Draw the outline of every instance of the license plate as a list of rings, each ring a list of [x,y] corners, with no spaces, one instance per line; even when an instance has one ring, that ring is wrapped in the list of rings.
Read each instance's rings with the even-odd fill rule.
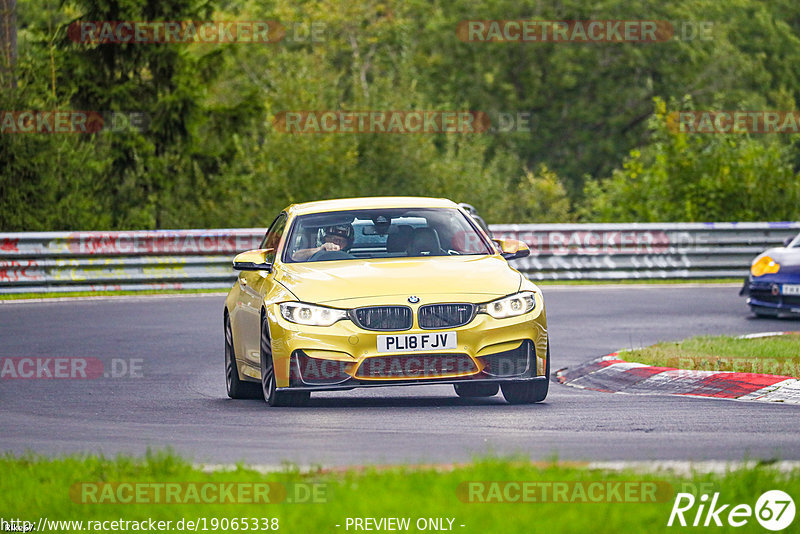
[[[786,295],[800,295],[800,284],[783,284],[781,287],[781,294]]]
[[[454,349],[457,347],[457,332],[441,332],[439,333],[405,334],[397,335],[377,335],[377,351],[380,353],[395,352],[409,352]]]

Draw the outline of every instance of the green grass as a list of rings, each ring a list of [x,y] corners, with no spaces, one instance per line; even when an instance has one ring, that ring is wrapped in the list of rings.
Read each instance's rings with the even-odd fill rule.
[[[749,339],[739,339],[728,336],[703,336],[695,337],[679,342],[663,342],[646,348],[623,352],[620,356],[626,360],[656,366],[689,369],[771,374],[800,377],[800,333],[791,335]]]
[[[207,293],[226,293],[228,290],[220,289],[187,289],[181,290],[167,289],[165,290],[117,291],[87,291],[65,292],[44,292],[30,293],[0,294],[0,300],[21,300],[30,299],[53,298],[88,297],[111,296],[140,295],[190,294]]]
[[[409,517],[413,523],[408,532],[418,532],[414,524],[418,518],[454,518],[453,531],[460,533],[524,533],[541,532],[644,533],[672,531],[666,525],[677,491],[696,494],[720,492],[721,502],[754,505],[759,495],[768,490],[780,489],[796,497],[800,496],[800,472],[783,473],[765,464],[720,474],[696,474],[685,479],[665,472],[645,474],[630,472],[591,470],[581,465],[551,462],[535,465],[523,460],[482,459],[449,469],[397,467],[336,471],[313,470],[305,473],[290,467],[279,473],[260,474],[240,465],[233,471],[205,473],[171,453],[152,453],[141,459],[122,457],[107,459],[90,456],[53,459],[30,456],[16,457],[9,455],[0,458],[0,517],[19,518],[37,523],[41,516],[53,520],[170,520],[207,518],[208,532],[221,531],[210,529],[210,518],[278,518],[281,532],[346,532],[346,517]],[[324,503],[216,504],[81,503],[80,493],[69,489],[80,483],[116,482],[279,483],[296,492],[300,484],[316,484],[318,499],[325,493]],[[559,482],[577,483],[586,489],[591,482],[635,482],[658,483],[655,502],[562,502],[486,503],[466,502],[465,483],[492,481]],[[745,528],[715,528],[714,532],[763,532],[753,517]],[[687,517],[691,522],[696,506]]]

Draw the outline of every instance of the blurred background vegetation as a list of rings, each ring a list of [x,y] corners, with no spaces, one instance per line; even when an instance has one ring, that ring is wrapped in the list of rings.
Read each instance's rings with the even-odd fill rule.
[[[286,204],[323,198],[377,195],[441,196],[473,204],[489,222],[800,220],[800,135],[678,135],[667,130],[665,115],[677,110],[796,110],[800,101],[800,4],[795,0],[576,1],[464,0],[241,0],[193,1],[157,0],[1,0],[4,7],[16,5],[16,58],[10,57],[8,36],[0,70],[0,110],[92,110],[145,113],[149,120],[148,129],[79,134],[0,134],[0,231],[266,226]],[[469,110],[530,115],[531,130],[472,134],[288,134],[275,131],[271,118],[282,110]],[[671,21],[679,34],[710,21],[711,34],[661,43],[468,43],[457,39],[456,26],[464,19],[520,19],[554,20],[639,19]],[[282,42],[271,44],[79,44],[67,38],[67,24],[74,21],[278,20],[291,31]],[[312,23],[324,29],[317,43],[305,38]]]

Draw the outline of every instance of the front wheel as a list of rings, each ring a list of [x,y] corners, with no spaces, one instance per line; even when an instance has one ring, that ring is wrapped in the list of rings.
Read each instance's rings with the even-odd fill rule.
[[[262,316],[260,351],[262,393],[265,400],[271,407],[305,406],[308,402],[310,398],[310,392],[306,391],[278,391],[276,385],[268,322],[266,316]]]
[[[238,369],[236,363],[230,319],[226,312],[224,319],[225,353],[225,364],[226,386],[228,397],[236,399],[252,399],[261,397],[261,391],[257,383],[242,381],[239,377]]]
[[[549,338],[546,356],[545,381],[537,381],[516,383],[512,382],[507,383],[503,383],[501,387],[503,395],[507,402],[511,404],[524,404],[537,403],[543,401],[547,396],[549,389],[550,359]]]

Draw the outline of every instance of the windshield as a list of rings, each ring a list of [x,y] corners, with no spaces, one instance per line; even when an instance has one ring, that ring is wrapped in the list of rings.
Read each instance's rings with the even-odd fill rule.
[[[494,249],[460,210],[445,208],[392,208],[385,209],[341,211],[298,216],[295,220],[286,243],[283,261],[289,263],[356,259],[395,258],[458,255],[486,255],[494,253]]]

